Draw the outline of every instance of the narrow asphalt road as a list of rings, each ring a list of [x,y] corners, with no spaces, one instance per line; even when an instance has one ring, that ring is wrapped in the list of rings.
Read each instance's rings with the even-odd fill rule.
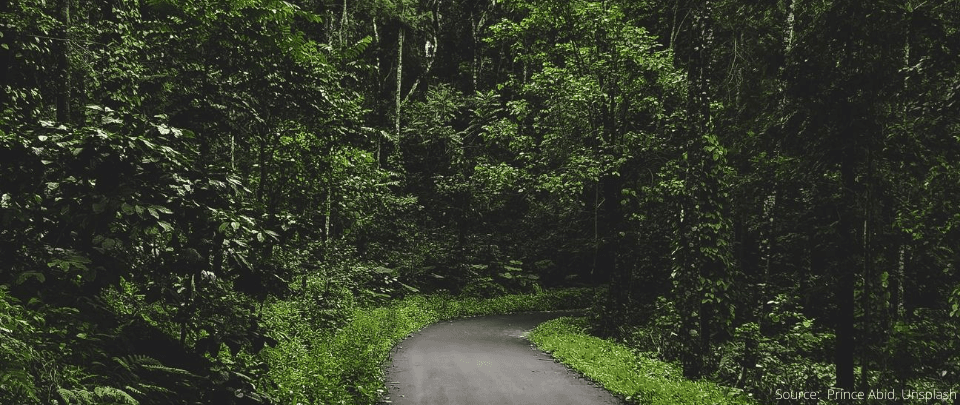
[[[575,314],[569,311],[488,316],[441,322],[427,327],[401,342],[396,348],[385,370],[385,379],[388,392],[382,403],[401,405],[411,404],[424,405],[538,405],[618,405],[622,402],[605,390],[595,386],[536,348],[522,336],[540,323],[554,318]]]

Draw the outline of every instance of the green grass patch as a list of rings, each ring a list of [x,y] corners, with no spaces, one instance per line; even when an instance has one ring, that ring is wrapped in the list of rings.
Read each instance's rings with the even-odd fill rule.
[[[278,402],[288,404],[374,404],[385,390],[381,367],[393,346],[411,333],[440,320],[462,317],[520,312],[585,308],[596,301],[596,289],[566,289],[544,291],[537,294],[516,294],[487,299],[441,296],[411,296],[382,307],[350,309],[349,321],[336,330],[317,330],[306,323],[305,308],[296,301],[279,301],[265,308],[265,322],[280,342],[276,347],[266,349],[261,353],[269,369],[260,383],[266,393]]]
[[[738,390],[703,381],[690,381],[683,378],[682,373],[677,367],[633,352],[627,346],[588,335],[586,318],[561,317],[539,325],[528,336],[540,349],[551,353],[555,358],[633,404],[656,405],[707,405],[726,404],[753,405],[756,403]]]

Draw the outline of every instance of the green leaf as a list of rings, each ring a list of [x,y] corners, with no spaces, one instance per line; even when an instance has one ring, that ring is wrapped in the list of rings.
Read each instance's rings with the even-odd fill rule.
[[[31,278],[35,278],[38,282],[43,283],[45,282],[45,275],[39,272],[33,271],[26,271],[28,272],[21,273],[16,280],[16,284],[22,284]]]

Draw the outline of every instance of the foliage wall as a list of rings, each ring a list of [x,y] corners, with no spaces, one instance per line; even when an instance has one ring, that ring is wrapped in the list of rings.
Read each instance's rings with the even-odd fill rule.
[[[446,291],[480,297],[558,286],[606,284],[610,287],[592,321],[595,331],[680,364],[687,378],[710,378],[749,390],[770,403],[773,389],[953,388],[960,382],[958,349],[960,185],[959,8],[953,1],[604,1],[322,0],[312,1],[24,0],[0,6],[0,307],[0,400],[75,403],[272,403],[255,382],[268,366],[258,352],[282,339],[264,322],[264,306],[300,305],[321,310],[307,315],[316,327],[335,330],[357,306],[374,305],[408,293]]]

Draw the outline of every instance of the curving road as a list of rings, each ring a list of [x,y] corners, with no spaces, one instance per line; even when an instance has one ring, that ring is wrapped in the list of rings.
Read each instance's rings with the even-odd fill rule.
[[[427,327],[401,342],[394,350],[392,361],[385,369],[385,379],[388,392],[382,403],[400,405],[412,404],[423,405],[533,405],[537,404],[560,405],[618,405],[623,403],[604,389],[597,387],[534,347],[522,336],[537,325],[554,318],[576,314],[570,311],[560,311],[488,316],[441,322]]]

